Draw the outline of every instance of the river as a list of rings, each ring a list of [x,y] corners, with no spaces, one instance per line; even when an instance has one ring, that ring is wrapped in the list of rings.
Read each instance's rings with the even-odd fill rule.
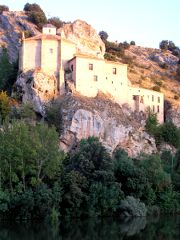
[[[180,240],[180,216],[173,217],[169,216],[158,218],[138,218],[132,219],[120,220],[109,218],[100,219],[76,220],[69,222],[64,221],[58,226],[51,227],[50,225],[37,223],[14,223],[4,222],[0,224],[0,240],[72,240],[129,240]]]

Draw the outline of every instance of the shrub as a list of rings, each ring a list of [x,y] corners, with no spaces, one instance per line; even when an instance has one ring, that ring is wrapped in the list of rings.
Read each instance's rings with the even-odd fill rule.
[[[10,111],[10,102],[8,97],[6,93],[7,92],[0,92],[0,116],[2,121],[4,121],[7,116],[9,115]]]
[[[108,36],[107,32],[103,31],[100,31],[99,34],[100,38],[104,41],[107,41],[108,37]]]
[[[122,199],[119,207],[120,214],[123,216],[127,216],[127,217],[131,216],[136,217],[145,217],[147,213],[147,209],[144,203],[143,203],[138,199],[135,198],[131,196],[127,196],[123,201]]]
[[[159,92],[160,92],[161,89],[160,86],[156,85],[157,86],[153,86],[152,89],[153,90]]]
[[[168,69],[168,64],[166,63],[160,63],[159,66],[163,69]]]
[[[5,5],[0,5],[0,13],[1,15],[3,11],[9,11],[9,7]]]
[[[30,21],[38,26],[38,28],[40,28],[41,30],[42,27],[47,21],[45,14],[42,12],[37,12],[33,11],[29,13],[28,16],[29,21]]]
[[[147,132],[154,135],[156,131],[158,123],[157,117],[158,116],[150,111],[148,113],[148,118],[147,118],[145,127]]]
[[[24,7],[24,11],[26,11],[28,16],[29,21],[30,21],[38,26],[38,28],[42,28],[43,25],[47,22],[47,18],[46,18],[45,14],[39,5],[35,3],[33,4],[26,3]]]
[[[54,17],[49,19],[48,18],[48,23],[49,23],[53,25],[57,28],[61,28],[63,25],[63,21],[61,21],[58,17]]]
[[[130,43],[130,45],[136,45],[135,41],[132,40]]]

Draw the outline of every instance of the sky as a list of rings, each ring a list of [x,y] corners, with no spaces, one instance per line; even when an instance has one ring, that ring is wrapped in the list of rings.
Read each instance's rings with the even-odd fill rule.
[[[103,31],[107,32],[109,36],[108,40],[111,41],[123,42],[125,41],[129,42],[132,40],[139,46],[159,48],[159,43],[163,40],[170,40],[174,42],[176,46],[180,46],[180,0],[32,0],[0,0],[0,5],[7,5],[10,10],[23,10],[24,5],[28,2],[31,3],[38,3],[43,10],[48,18],[53,17],[58,17],[63,21],[70,21],[72,22],[78,19],[84,20],[89,24],[99,33],[99,31]]]

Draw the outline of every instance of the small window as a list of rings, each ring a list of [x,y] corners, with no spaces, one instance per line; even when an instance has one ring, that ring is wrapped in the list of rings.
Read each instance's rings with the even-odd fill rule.
[[[51,54],[53,53],[53,49],[51,47],[49,50]]]
[[[73,71],[73,63],[71,66],[71,71]]]
[[[152,108],[154,114],[155,110],[155,106],[153,104],[153,110]]]
[[[97,82],[98,80],[98,76],[96,75],[94,75],[94,81]]]
[[[154,101],[154,95],[152,95],[152,101]]]
[[[89,70],[93,70],[93,64],[90,63],[89,66]]]
[[[158,103],[160,103],[160,97],[158,97]]]
[[[141,96],[140,101],[140,103],[144,103],[144,99],[143,96]]]
[[[113,68],[113,74],[117,74],[117,69],[115,68]]]
[[[49,33],[51,33],[51,29],[49,29]]]
[[[157,109],[157,113],[161,112],[160,111],[160,108],[158,104]]]

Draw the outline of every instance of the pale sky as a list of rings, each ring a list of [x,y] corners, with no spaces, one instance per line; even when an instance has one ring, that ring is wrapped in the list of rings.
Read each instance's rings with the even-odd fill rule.
[[[96,29],[97,33],[102,30],[107,32],[109,36],[108,40],[121,42],[125,41],[129,42],[133,39],[136,43],[136,45],[148,47],[154,47],[158,48],[160,40],[172,40],[176,45],[180,47],[180,0],[0,0],[0,5],[5,5],[9,6],[10,10],[23,10],[24,5],[28,2],[31,3],[38,3],[48,17],[58,17],[64,21],[73,21],[77,19],[84,20],[94,28]]]

